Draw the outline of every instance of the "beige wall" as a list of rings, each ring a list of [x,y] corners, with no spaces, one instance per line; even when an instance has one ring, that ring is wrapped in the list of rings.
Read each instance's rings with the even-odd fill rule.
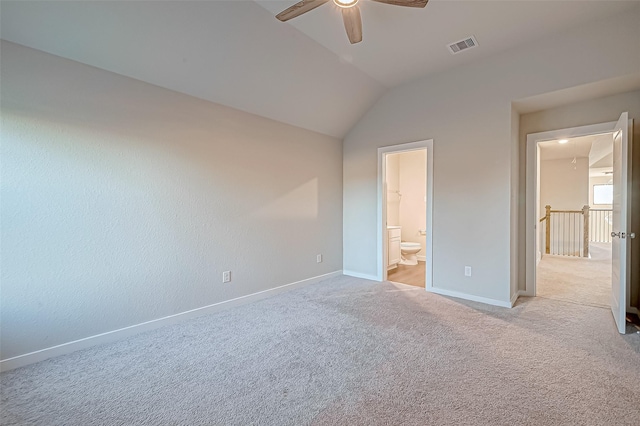
[[[375,277],[382,268],[377,262],[380,244],[377,240],[377,148],[406,142],[434,139],[433,284],[434,290],[498,304],[508,304],[516,287],[511,281],[519,277],[524,286],[524,248],[524,169],[524,155],[513,128],[518,122],[513,117],[512,103],[516,100],[631,74],[640,71],[640,55],[628,54],[628,40],[640,39],[640,7],[633,12],[556,34],[478,62],[413,81],[390,90],[377,102],[349,133],[344,142],[344,269]],[[473,266],[473,277],[464,277],[465,265]],[[593,61],[604,56],[607,61]]]
[[[520,121],[521,165],[526,164],[526,135],[532,133],[617,121],[621,113],[627,111],[630,118],[634,120],[634,126],[632,134],[633,141],[632,200],[632,230],[640,230],[640,90],[585,101],[532,113],[522,115]],[[640,306],[640,238],[631,241],[631,289],[630,300],[632,306]],[[525,255],[524,236],[525,228],[521,225],[520,230],[520,289],[524,289]],[[524,204],[526,166],[522,166],[520,183],[521,187],[520,193],[524,195],[521,199]],[[526,208],[523,203],[521,207],[521,223],[524,224],[524,215]]]
[[[422,259],[426,254],[426,239],[425,235],[421,235],[419,231],[426,229],[426,150],[418,150],[399,154],[400,162],[400,188],[402,195],[402,200],[400,204],[400,223],[402,226],[402,241],[413,242],[420,242],[422,249],[417,255]]]
[[[545,206],[550,205],[553,210],[580,210],[589,203],[589,160],[586,158],[577,158],[574,165],[571,159],[549,160],[540,161],[540,217],[543,217],[545,213]]]
[[[3,359],[246,295],[342,269],[342,141],[201,100],[10,43],[2,42],[1,83],[2,164],[1,175],[1,355]],[[232,270],[232,283],[221,284],[222,271]],[[316,254],[324,254],[324,261],[316,264]]]
[[[400,197],[398,193],[400,190],[400,154],[388,154],[386,157],[386,172],[387,194],[387,225],[392,226],[396,226],[400,225]]]

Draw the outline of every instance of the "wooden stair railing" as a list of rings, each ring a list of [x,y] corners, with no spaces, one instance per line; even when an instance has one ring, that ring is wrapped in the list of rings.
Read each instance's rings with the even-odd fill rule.
[[[539,222],[546,222],[545,231],[545,253],[550,255],[551,241],[551,215],[555,213],[583,214],[583,257],[589,257],[589,213],[590,207],[587,205],[583,206],[583,210],[552,210],[550,205],[545,206],[546,215],[540,219]]]

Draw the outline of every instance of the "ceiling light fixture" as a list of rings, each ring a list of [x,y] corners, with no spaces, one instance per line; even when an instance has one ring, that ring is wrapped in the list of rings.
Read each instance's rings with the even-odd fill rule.
[[[566,139],[560,139],[562,140],[558,140],[559,145],[560,144],[564,144],[568,143],[568,140]]]
[[[349,8],[355,6],[359,0],[333,0],[336,5],[342,8]]]

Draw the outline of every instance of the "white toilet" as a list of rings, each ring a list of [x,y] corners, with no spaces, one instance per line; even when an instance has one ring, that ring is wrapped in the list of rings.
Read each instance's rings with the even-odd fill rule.
[[[400,264],[405,265],[417,265],[418,261],[417,260],[417,254],[421,249],[421,244],[413,242],[400,242],[401,254],[401,259]]]

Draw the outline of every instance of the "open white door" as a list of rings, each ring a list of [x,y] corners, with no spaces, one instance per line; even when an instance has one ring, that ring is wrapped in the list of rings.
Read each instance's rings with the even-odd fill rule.
[[[628,113],[624,112],[620,117],[614,130],[613,159],[613,197],[612,250],[612,280],[611,309],[619,332],[624,334],[626,326],[626,304],[629,275],[628,249],[630,236],[629,219],[630,219],[628,197],[629,168],[630,148],[628,130]]]

